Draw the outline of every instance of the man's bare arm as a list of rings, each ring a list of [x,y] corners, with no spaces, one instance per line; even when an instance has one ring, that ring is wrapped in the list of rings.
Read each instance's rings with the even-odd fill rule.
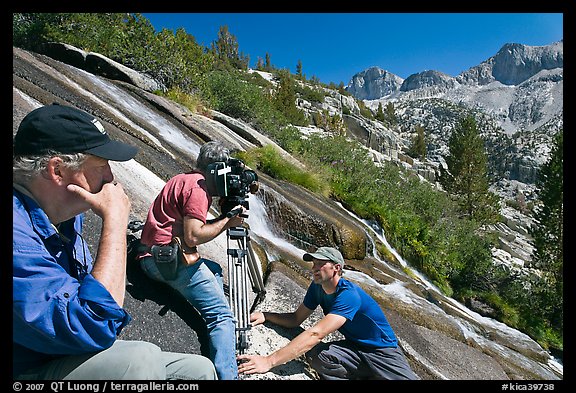
[[[93,194],[74,184],[67,185],[69,191],[74,192],[85,199],[90,205],[95,214],[102,218],[102,227],[97,256],[94,261],[93,268],[91,273],[110,293],[119,306],[123,306],[125,295],[126,281],[126,229],[131,205],[128,197],[119,183],[106,183],[100,192]]]
[[[183,221],[184,233],[184,240],[189,247],[192,247],[209,242],[215,238],[228,228],[242,225],[243,220],[240,216],[229,217],[231,218],[225,217],[220,220],[215,221],[211,223],[205,223],[198,219],[192,217],[186,216]]]
[[[296,311],[289,313],[258,312],[253,312],[250,317],[250,320],[253,327],[267,321],[288,328],[293,328],[298,326],[314,312],[303,305],[305,304],[301,304]]]
[[[328,314],[315,325],[300,334],[284,347],[269,355],[267,357],[270,363],[270,368],[283,364],[300,356],[308,351],[323,340],[325,336],[335,331],[339,328],[346,322],[346,318],[335,314]]]
[[[300,334],[284,347],[267,356],[251,355],[240,355],[237,357],[240,362],[239,367],[239,372],[248,374],[261,373],[265,373],[274,367],[285,363],[302,355],[321,342],[325,336],[335,331],[339,328],[346,322],[346,318],[335,314],[328,314],[315,325],[309,329]]]

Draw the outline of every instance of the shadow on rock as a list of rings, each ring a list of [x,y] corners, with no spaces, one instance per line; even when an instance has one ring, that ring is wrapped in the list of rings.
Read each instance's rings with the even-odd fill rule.
[[[285,338],[290,341],[292,340],[300,334],[306,330],[299,326],[294,328],[287,328],[267,322],[264,322],[264,326],[275,331],[277,335]]]
[[[140,244],[139,239],[132,235],[128,235],[127,273],[128,284],[126,288],[131,297],[141,302],[149,300],[163,307],[157,312],[162,318],[171,310],[196,333],[200,346],[200,351],[202,355],[209,357],[209,349],[208,336],[205,322],[198,312],[184,297],[171,287],[163,283],[154,280],[150,278],[143,272],[135,258],[137,254],[137,246]]]

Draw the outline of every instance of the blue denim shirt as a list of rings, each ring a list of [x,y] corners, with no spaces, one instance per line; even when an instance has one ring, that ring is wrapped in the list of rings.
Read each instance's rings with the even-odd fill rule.
[[[105,349],[113,344],[121,330],[131,319],[127,312],[119,306],[105,287],[90,274],[93,260],[86,244],[81,235],[83,214],[60,224],[58,231],[50,222],[46,214],[32,198],[14,189],[13,194],[13,373],[15,377],[30,368],[41,365],[59,356],[84,354]]]

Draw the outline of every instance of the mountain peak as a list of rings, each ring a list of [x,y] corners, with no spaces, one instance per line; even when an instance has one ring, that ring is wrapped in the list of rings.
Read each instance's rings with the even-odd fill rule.
[[[355,98],[363,100],[373,100],[384,97],[398,91],[409,91],[423,87],[438,86],[450,88],[458,84],[482,86],[497,81],[505,85],[518,85],[543,70],[551,70],[557,68],[563,68],[563,39],[551,44],[542,46],[530,46],[518,43],[505,43],[496,54],[478,65],[470,68],[454,78],[438,71],[427,70],[411,75],[405,80],[392,73],[377,66],[372,66],[354,75],[346,88]]]
[[[398,76],[387,71],[377,66],[373,66],[354,75],[346,89],[349,92],[358,99],[376,99],[386,95],[388,95],[398,90],[402,84],[404,80]]]
[[[519,44],[505,44],[494,57],[491,58],[487,61],[492,63],[492,75],[494,79],[506,85],[517,85],[528,79],[542,70],[547,70],[563,67],[563,41],[545,46],[530,46]]]
[[[454,77],[435,70],[427,70],[411,75],[404,80],[400,78],[394,79],[392,74],[377,67],[373,67],[355,75],[347,89],[355,98],[371,102],[373,111],[378,103],[384,104],[389,100],[401,102],[432,98],[440,98],[449,102],[481,110],[495,117],[500,127],[508,133],[513,133],[519,130],[533,130],[544,127],[556,129],[560,127],[563,110],[563,40],[544,46],[531,46],[515,43],[507,43],[492,57]],[[403,81],[400,85],[391,83],[395,82]]]
[[[454,78],[446,74],[439,71],[431,70],[425,70],[425,71],[415,74],[410,75],[409,77],[405,79],[400,88],[400,91],[408,91],[426,87],[437,86],[448,88],[452,88],[456,86],[456,82]]]

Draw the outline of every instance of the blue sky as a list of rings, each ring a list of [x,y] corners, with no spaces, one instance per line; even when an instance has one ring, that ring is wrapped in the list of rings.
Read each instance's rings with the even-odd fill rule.
[[[306,78],[315,76],[325,83],[331,82],[348,84],[353,75],[372,66],[378,66],[404,79],[412,74],[427,70],[436,70],[454,76],[479,64],[495,54],[505,43],[518,43],[533,46],[548,45],[563,38],[563,13],[174,13],[170,14],[144,13],[157,31],[166,28],[174,30],[180,27],[193,36],[199,44],[206,46],[216,40],[220,26],[227,25],[230,33],[236,36],[240,51],[250,56],[250,66],[254,67],[258,58],[264,59],[268,52],[272,66],[289,69],[293,74],[300,59]]]

